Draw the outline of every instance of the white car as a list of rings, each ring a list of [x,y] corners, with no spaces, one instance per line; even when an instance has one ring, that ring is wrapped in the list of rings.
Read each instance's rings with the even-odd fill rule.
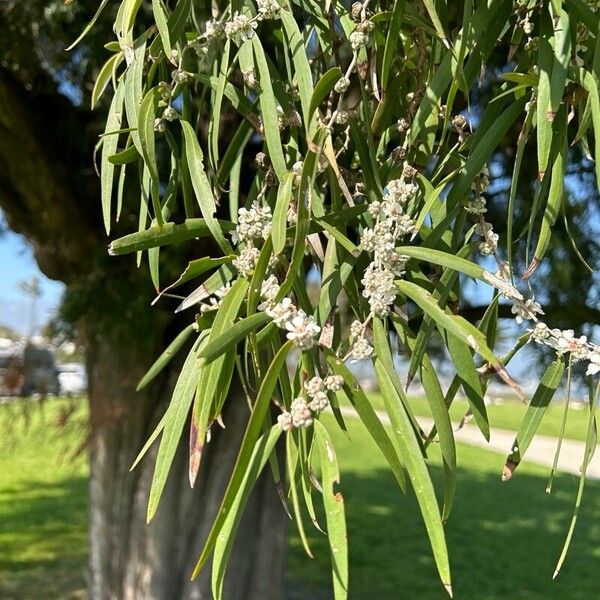
[[[85,366],[79,363],[66,363],[58,366],[59,373],[58,378],[60,383],[61,393],[70,396],[79,395],[84,394],[87,390],[87,376]]]

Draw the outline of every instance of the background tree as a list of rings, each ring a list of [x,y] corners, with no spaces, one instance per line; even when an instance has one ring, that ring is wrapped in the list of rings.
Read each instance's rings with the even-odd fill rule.
[[[232,463],[247,413],[244,403],[225,399],[226,384],[235,370],[253,401],[282,340],[265,315],[286,326],[304,356],[291,381],[281,374],[274,398],[282,411],[271,435],[255,446],[258,453],[286,429],[287,465],[293,468],[291,501],[298,517],[298,490],[310,509],[310,424],[333,395],[309,387],[304,401],[303,383],[325,375],[323,357],[331,359],[330,393],[342,383],[384,451],[402,487],[404,480],[401,462],[426,490],[419,495],[442,581],[451,585],[441,523],[419,448],[423,443],[400,386],[388,368],[388,328],[394,328],[411,355],[410,375],[420,374],[435,407],[446,472],[443,518],[449,516],[454,480],[453,440],[444,407],[462,383],[482,432],[489,427],[481,399],[491,372],[505,373],[492,353],[496,318],[514,313],[501,297],[489,307],[466,307],[457,271],[492,283],[511,299],[519,317],[535,319],[536,306],[516,292],[504,263],[512,255],[513,272],[546,277],[561,283],[540,288],[548,323],[564,326],[594,322],[594,279],[572,265],[595,258],[593,209],[597,193],[566,195],[561,184],[570,170],[588,182],[591,124],[597,129],[596,14],[587,3],[492,2],[445,6],[441,3],[295,3],[257,2],[213,3],[213,19],[190,2],[124,2],[118,13],[103,14],[74,54],[62,54],[63,40],[86,15],[83,7],[4,4],[3,62],[14,74],[2,74],[3,104],[0,179],[4,190],[1,200],[10,224],[32,239],[41,268],[70,285],[65,312],[81,323],[89,350],[92,428],[92,596],[188,597],[194,588],[183,576],[219,502],[229,469],[212,465],[211,454]],[[212,368],[183,369],[205,392],[217,383],[217,395],[199,394],[192,417],[190,466],[181,451],[171,464],[167,440],[179,438],[173,415],[183,396],[176,392],[164,422],[148,516],[153,516],[169,464],[171,472],[155,519],[147,531],[142,524],[153,461],[134,477],[125,474],[133,456],[162,413],[157,393],[166,398],[181,363],[166,367],[139,399],[129,396],[150,357],[183,326],[167,317],[176,304],[163,295],[164,310],[148,311],[144,275],[128,263],[104,257],[102,230],[119,214],[117,235],[139,228],[142,232],[113,241],[112,252],[146,251],[153,284],[175,280],[187,257],[214,256],[218,261],[192,262],[184,278],[218,269],[185,303],[190,306],[206,301],[197,322],[201,357],[216,358]],[[274,595],[280,573],[277,563],[261,571],[282,539],[276,502],[262,502],[262,522],[249,507],[247,524],[268,523],[264,553],[242,554],[242,566],[230,565],[229,597],[250,597],[261,581]],[[376,369],[391,415],[404,425],[397,455],[346,371],[330,354],[362,356],[372,354],[371,335],[375,337]],[[97,211],[89,150],[99,126],[78,106],[81,83],[93,81],[113,18],[117,38],[90,94],[96,102],[107,84],[117,89],[101,146],[103,224]],[[336,474],[322,464],[337,596],[345,595],[343,525],[329,486]],[[564,356],[552,365],[542,390],[557,387],[565,363],[596,351],[580,340],[565,348],[566,335],[539,331]],[[434,341],[445,343],[461,374],[443,397],[426,351]],[[343,288],[358,318],[350,345],[334,314]],[[304,277],[314,263],[320,268],[323,284],[317,312],[302,292]],[[227,502],[241,483],[259,429],[244,441]],[[183,489],[185,469],[195,478],[201,449],[202,506]],[[391,220],[397,254],[383,254],[375,242]],[[477,266],[478,250],[498,258],[501,278]],[[227,549],[217,545],[214,591],[219,596]],[[236,361],[232,346],[248,334],[252,359]],[[299,322],[281,312],[284,293],[304,311]],[[226,437],[212,424],[212,441],[204,447],[204,434],[223,410]],[[215,532],[232,533],[234,522],[218,520],[206,548],[211,551]],[[157,566],[177,548],[182,555],[169,573]],[[235,228],[240,245],[234,251],[224,234]],[[259,289],[268,281],[263,300],[268,312],[257,311]],[[482,363],[478,375],[471,353],[474,338]],[[526,449],[524,442],[508,462],[513,470]],[[327,445],[326,432],[314,421],[322,451]],[[564,143],[578,139],[582,151],[566,151]],[[504,229],[500,211],[506,204],[511,228]],[[487,192],[484,165],[490,162],[492,183]],[[399,225],[417,238],[400,242]],[[379,271],[371,289],[363,275]],[[273,501],[273,485],[257,486]],[[210,233],[217,243],[191,242]],[[40,106],[54,118],[40,124]],[[515,172],[515,185],[506,190],[506,175]],[[249,525],[240,529],[241,541],[253,533]],[[238,318],[245,285],[251,290]],[[535,147],[537,161],[522,160]],[[220,289],[234,278],[233,293]],[[279,259],[270,265],[270,243]],[[124,186],[113,178],[125,172]],[[53,153],[57,138],[65,148]],[[490,214],[483,219],[486,195]]]

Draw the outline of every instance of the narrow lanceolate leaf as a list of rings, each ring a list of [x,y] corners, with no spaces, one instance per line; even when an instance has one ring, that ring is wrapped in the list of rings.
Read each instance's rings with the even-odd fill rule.
[[[311,100],[308,113],[309,119],[311,119],[315,112],[325,99],[332,91],[335,85],[343,75],[343,74],[339,67],[333,67],[321,76],[321,77],[315,86]]]
[[[384,91],[387,88],[390,77],[390,70],[392,62],[396,54],[396,46],[400,37],[400,28],[402,21],[404,12],[405,0],[395,0],[390,23],[385,44],[380,77],[381,86]]]
[[[233,348],[241,341],[246,338],[249,334],[265,323],[270,319],[266,313],[260,312],[240,320],[227,329],[218,337],[208,343],[199,354],[200,357],[205,359],[206,364],[214,360],[227,351]]]
[[[225,520],[231,511],[232,504],[239,490],[248,467],[254,445],[259,436],[279,375],[280,370],[284,367],[287,355],[293,342],[288,341],[281,348],[271,363],[263,379],[244,435],[236,462],[220,508],[204,546],[191,578],[196,577],[210,555],[214,547]]]
[[[110,135],[103,138],[102,142],[101,165],[101,201],[104,226],[108,236],[110,232],[112,196],[114,175],[114,165],[109,162],[108,158],[115,154],[118,144],[118,135]],[[105,132],[110,132],[120,129],[123,115],[123,107],[125,86],[122,80],[118,85],[112,100],[107,117]]]
[[[102,0],[99,5],[94,15],[90,21],[85,27],[80,35],[76,39],[73,43],[66,48],[66,52],[72,50],[91,30],[102,13],[104,9],[108,3],[108,0]]]
[[[183,346],[191,334],[194,330],[194,325],[190,324],[178,334],[161,355],[154,363],[137,385],[136,392],[147,386],[163,369],[171,360]]]
[[[287,169],[285,158],[280,135],[277,108],[278,104],[275,97],[271,80],[271,75],[263,48],[258,36],[254,35],[252,39],[253,48],[261,89],[259,99],[265,140],[269,156],[275,172],[280,182],[284,179]]]
[[[230,243],[225,237],[219,223],[215,217],[216,207],[213,191],[205,171],[203,161],[203,155],[195,132],[190,123],[181,119],[181,124],[184,136],[187,166],[196,198],[203,217],[213,237],[225,254],[231,254],[233,250]]]
[[[281,434],[281,430],[278,425],[274,425],[271,429],[260,437],[252,449],[246,470],[223,524],[220,534],[215,544],[212,574],[212,590],[215,600],[223,600],[223,587],[227,563],[229,558],[237,530],[246,504],[249,496],[268,460],[272,453]]]
[[[544,414],[562,379],[565,367],[564,361],[558,357],[548,368],[544,374],[532,398],[516,436],[511,452],[508,456],[503,470],[502,479],[505,481],[511,478],[514,471],[522,460],[538,428]]]
[[[161,0],[152,0],[152,8],[154,17],[160,36],[163,49],[167,58],[170,58],[172,48],[167,15],[166,10]]]
[[[498,360],[487,346],[484,335],[474,326],[461,317],[449,314],[440,308],[431,294],[419,286],[411,282],[405,281],[398,281],[396,284],[400,291],[412,300],[441,327],[467,344],[478,353],[486,360],[494,365],[498,365]]]
[[[213,410],[215,397],[223,380],[222,376],[228,361],[222,351],[218,353],[219,358],[215,358],[214,347],[214,342],[232,328],[248,290],[249,282],[241,277],[232,286],[223,299],[217,311],[207,344],[213,343],[212,362],[202,359],[202,371],[199,378],[196,399],[194,403],[190,428],[190,451],[189,474],[190,483],[193,488],[200,463],[200,459],[206,436],[207,430],[214,412]],[[198,355],[207,347],[205,346],[200,351]],[[222,390],[226,393],[228,389]],[[229,384],[227,380],[227,389]]]
[[[402,491],[406,490],[406,482],[401,461],[384,427],[364,392],[349,369],[344,364],[333,352],[327,351],[326,358],[328,363],[335,374],[341,376],[344,381],[344,391],[370,436],[371,436],[388,463]]]
[[[334,594],[334,600],[346,600],[348,593],[348,545],[344,501],[342,493],[334,489],[340,481],[337,460],[331,439],[326,429],[319,421],[315,419],[314,424],[315,435],[319,451],[323,490],[323,497],[327,527],[327,531],[331,557]]]
[[[205,219],[201,218],[187,219],[183,224],[165,223],[161,228],[154,226],[140,232],[127,235],[112,242],[108,250],[110,255],[120,255],[166,245],[179,243],[197,238],[208,237],[212,232]],[[229,231],[234,228],[233,223],[226,221],[217,221],[217,226],[223,231]]]
[[[159,95],[159,88],[152,88],[143,98],[140,106],[138,118],[138,131],[142,156],[150,174],[151,182],[151,194],[154,211],[154,216],[160,229],[164,223],[162,212],[160,197],[160,185],[158,169],[156,158],[154,124]]]
[[[480,430],[487,441],[489,441],[490,435],[490,431],[489,420],[484,400],[485,393],[470,350],[466,343],[451,334],[446,337],[446,344],[452,361],[468,401],[470,409]]]
[[[110,57],[103,65],[94,84],[91,96],[91,108],[93,111],[112,77],[116,69],[123,59],[123,53],[121,52]]]
[[[551,88],[551,77],[554,64],[554,59],[551,41],[552,24],[550,16],[544,11],[541,18],[541,30],[542,34],[539,39],[538,60],[539,77],[537,90],[536,113],[536,128],[538,163],[538,176],[541,181],[545,174],[551,151],[552,133]]]
[[[166,483],[167,477],[187,419],[196,388],[199,360],[196,355],[195,345],[190,351],[177,381],[166,416],[150,491],[147,515],[147,522],[151,521],[155,514]]]
[[[444,530],[432,482],[419,445],[407,414],[403,410],[401,401],[382,363],[376,359],[374,363],[375,371],[385,405],[392,423],[392,428],[405,463],[425,524],[430,541],[436,564],[441,580],[450,596],[452,595],[450,568]]]
[[[300,100],[305,128],[308,136],[312,138],[315,126],[310,114],[310,104],[313,93],[313,82],[310,64],[308,58],[303,37],[291,12],[284,9],[281,13],[281,17],[295,69],[295,76],[298,89],[300,96]]]
[[[489,277],[483,276],[486,272],[482,267],[470,261],[455,255],[445,252],[425,247],[409,246],[402,246],[395,249],[398,253],[418,260],[422,260],[458,271],[466,275],[489,283]]]
[[[271,232],[271,236],[273,247],[273,253],[277,255],[283,251],[286,239],[287,215],[293,193],[294,173],[288,173],[283,180],[280,185],[277,192],[277,198],[273,215],[273,219]]]

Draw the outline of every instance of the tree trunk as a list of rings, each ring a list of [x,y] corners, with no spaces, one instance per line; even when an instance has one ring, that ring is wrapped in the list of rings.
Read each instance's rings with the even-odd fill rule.
[[[89,352],[91,438],[89,499],[90,545],[90,600],[165,600],[210,599],[210,565],[206,566],[196,581],[190,581],[190,576],[223,495],[248,417],[248,407],[241,395],[229,399],[229,409],[225,416],[226,430],[217,431],[203,453],[201,466],[194,490],[189,488],[186,441],[189,429],[185,430],[179,450],[175,458],[157,514],[150,524],[146,525],[146,509],[158,442],[132,473],[129,468],[166,408],[177,370],[173,369],[162,382],[149,388],[148,392],[134,393],[135,386],[144,371],[139,366],[145,362],[128,348],[115,348],[101,339]],[[268,468],[248,503],[229,565],[224,597],[230,600],[279,600],[282,596],[284,567],[285,515]]]
[[[41,270],[50,277],[67,282],[67,304],[72,319],[83,321],[84,343],[88,351],[89,398],[91,427],[90,450],[90,552],[89,579],[91,600],[182,600],[211,598],[209,564],[194,583],[189,578],[225,490],[249,411],[244,398],[231,396],[224,419],[228,429],[215,432],[204,452],[194,491],[188,487],[186,429],[157,513],[151,524],[146,526],[146,508],[158,443],[133,473],[128,469],[167,407],[180,364],[176,363],[143,393],[134,392],[138,380],[167,343],[166,328],[173,315],[150,307],[147,273],[141,273],[130,258],[108,258],[100,214],[99,181],[90,168],[95,136],[89,130],[89,113],[79,111],[58,93],[38,99],[15,77],[0,67],[0,203],[10,227],[28,237]],[[231,558],[225,586],[226,600],[279,600],[282,592],[285,533],[284,513],[269,472],[259,483],[248,504]],[[130,224],[135,218],[124,213],[120,221]]]

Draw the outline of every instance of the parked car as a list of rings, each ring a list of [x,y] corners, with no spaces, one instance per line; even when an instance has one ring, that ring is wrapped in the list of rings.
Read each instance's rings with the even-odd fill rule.
[[[57,369],[53,353],[47,348],[30,343],[17,343],[9,348],[3,348],[0,354],[0,394],[7,395],[29,396],[35,393],[44,395],[51,394],[58,395],[60,391],[60,386]]]
[[[84,365],[80,363],[65,363],[59,365],[58,368],[59,372],[58,377],[61,389],[61,393],[70,396],[74,396],[84,394],[87,390],[87,376]]]

